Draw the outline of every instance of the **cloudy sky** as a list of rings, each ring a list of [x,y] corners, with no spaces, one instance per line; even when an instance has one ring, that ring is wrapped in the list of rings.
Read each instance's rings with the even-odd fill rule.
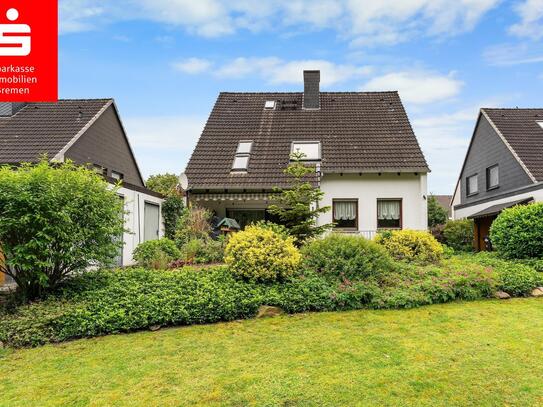
[[[302,69],[320,69],[322,90],[398,90],[405,105],[416,134],[432,170],[429,180],[429,191],[442,194],[452,193],[480,107],[541,107],[543,84],[543,0],[500,1],[496,0],[290,0],[284,1],[212,0],[60,0],[60,95],[64,98],[115,97],[144,176],[162,172],[182,173],[219,91],[302,91]]]

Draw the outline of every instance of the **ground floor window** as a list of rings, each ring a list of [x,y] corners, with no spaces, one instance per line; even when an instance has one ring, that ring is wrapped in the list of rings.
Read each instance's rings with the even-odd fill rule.
[[[358,228],[358,200],[350,199],[333,199],[333,222],[335,223],[335,227],[340,228]]]
[[[402,228],[402,203],[401,199],[377,199],[377,228]]]

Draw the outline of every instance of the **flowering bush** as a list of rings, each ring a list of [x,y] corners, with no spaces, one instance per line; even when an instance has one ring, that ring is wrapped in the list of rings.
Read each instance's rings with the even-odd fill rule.
[[[400,230],[396,231],[388,231],[378,234],[376,238],[376,242],[382,245],[389,253],[393,257],[400,260],[413,261],[421,263],[429,263],[438,261],[443,257],[444,250],[441,244],[428,232],[411,230]]]
[[[233,274],[253,281],[273,281],[295,275],[301,260],[301,255],[299,251],[294,245],[294,238],[283,236],[271,229],[250,225],[243,230],[231,236],[225,250],[225,261],[229,266]]]

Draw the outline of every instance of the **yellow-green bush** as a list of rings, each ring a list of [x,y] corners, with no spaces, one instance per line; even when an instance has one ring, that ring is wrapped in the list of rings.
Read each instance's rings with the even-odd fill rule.
[[[293,238],[282,235],[270,229],[252,225],[230,237],[225,250],[225,261],[234,275],[253,281],[273,281],[283,279],[295,274],[301,262],[301,254],[295,246]]]
[[[384,246],[391,256],[397,259],[411,262],[426,263],[436,262],[440,260],[444,252],[442,245],[429,233],[424,231],[406,230],[399,230],[397,231],[388,231],[378,234],[376,238],[376,242]]]

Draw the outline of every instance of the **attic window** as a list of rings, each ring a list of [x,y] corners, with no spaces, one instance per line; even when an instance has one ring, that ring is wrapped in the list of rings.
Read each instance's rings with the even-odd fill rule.
[[[273,100],[269,100],[265,102],[265,107],[263,107],[267,110],[274,110],[276,105],[276,102]]]
[[[252,149],[253,141],[240,141],[237,148],[232,167],[232,171],[247,171],[249,160],[251,153]]]
[[[537,124],[542,128],[543,128],[543,121],[536,121]]]
[[[321,161],[321,143],[316,141],[303,141],[301,142],[293,142],[292,144],[291,153],[301,153],[304,155],[302,160],[307,161]]]

